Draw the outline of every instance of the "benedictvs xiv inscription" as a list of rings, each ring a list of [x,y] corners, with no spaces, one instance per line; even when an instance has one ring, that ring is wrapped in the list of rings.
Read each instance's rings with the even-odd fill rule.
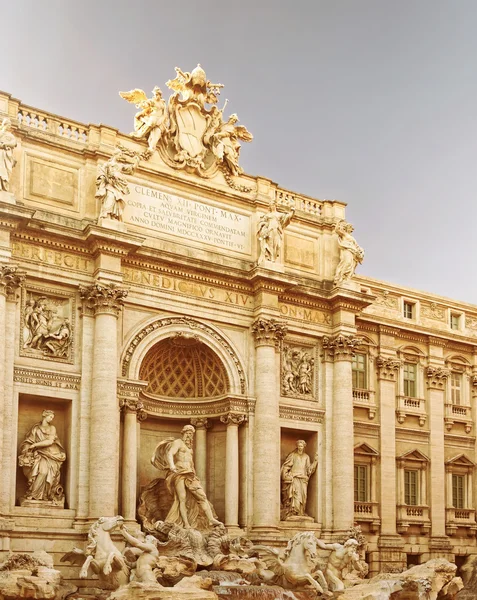
[[[127,200],[124,219],[128,223],[141,226],[161,232],[244,253],[250,253],[251,249],[250,240],[250,217],[233,211],[182,198],[156,190],[139,185],[131,186],[131,193]]]

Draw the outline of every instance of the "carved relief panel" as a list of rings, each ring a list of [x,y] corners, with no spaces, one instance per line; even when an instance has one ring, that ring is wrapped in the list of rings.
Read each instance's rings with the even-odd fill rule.
[[[20,341],[20,355],[62,362],[73,362],[73,351],[75,316],[75,297],[63,291],[42,288],[27,287],[22,290]]]
[[[284,345],[281,355],[281,392],[282,396],[301,398],[311,400],[315,398],[315,368],[314,349],[310,347],[294,345]]]

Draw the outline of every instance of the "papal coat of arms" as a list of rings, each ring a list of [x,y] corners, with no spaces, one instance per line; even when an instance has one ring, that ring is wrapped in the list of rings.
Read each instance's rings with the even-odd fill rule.
[[[121,97],[136,105],[140,111],[135,115],[133,137],[147,140],[148,148],[142,155],[148,160],[156,148],[167,165],[176,168],[184,168],[203,177],[211,177],[220,169],[224,174],[226,180],[232,187],[245,191],[244,186],[235,185],[233,178],[242,174],[244,170],[239,166],[240,141],[251,142],[254,136],[244,127],[237,125],[238,117],[234,113],[225,121],[223,115],[227,100],[221,110],[217,106],[219,94],[223,85],[210,83],[202,66],[198,65],[192,72],[184,72],[176,66],[176,78],[165,83],[173,91],[167,104],[159,88],[155,86],[152,98],[148,98],[143,90],[135,89],[128,92],[120,92]]]

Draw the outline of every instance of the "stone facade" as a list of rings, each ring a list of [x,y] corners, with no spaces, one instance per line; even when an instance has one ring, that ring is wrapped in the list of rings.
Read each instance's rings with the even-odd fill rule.
[[[84,544],[89,525],[101,515],[121,515],[134,526],[139,493],[158,473],[149,461],[158,443],[192,423],[196,429],[194,461],[199,478],[220,519],[232,531],[244,530],[251,539],[277,545],[299,532],[312,530],[327,541],[339,540],[355,521],[368,536],[367,557],[372,573],[440,557],[452,559],[476,553],[475,398],[477,387],[477,307],[358,276],[351,272],[364,255],[344,223],[345,204],[335,201],[321,201],[284,190],[264,177],[251,177],[235,170],[178,167],[141,141],[106,126],[85,125],[26,106],[8,94],[0,93],[0,117],[10,117],[16,142],[9,191],[0,191],[0,553],[45,549],[58,560],[74,544]],[[56,431],[67,456],[60,472],[65,506],[21,505],[27,482],[17,462],[21,443],[45,410],[54,411]],[[299,440],[306,442],[306,452],[318,462],[307,483],[306,518],[281,521],[280,468]],[[98,197],[98,168],[103,175],[118,146],[138,157],[134,172],[122,171],[127,184],[121,218],[98,218],[106,192]],[[258,229],[271,206],[289,219],[279,232],[272,260],[264,258]],[[76,578],[77,568],[60,566],[66,577]]]

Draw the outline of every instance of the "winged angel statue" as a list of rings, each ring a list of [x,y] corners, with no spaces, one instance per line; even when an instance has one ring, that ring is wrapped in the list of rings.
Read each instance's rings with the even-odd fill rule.
[[[232,176],[238,177],[244,172],[239,163],[241,141],[250,142],[254,136],[243,126],[237,125],[238,117],[234,113],[224,122],[223,115],[227,100],[222,109],[217,108],[218,98],[224,85],[213,83],[206,78],[206,74],[200,64],[190,72],[185,72],[176,66],[176,77],[165,83],[172,92],[167,105],[159,88],[154,88],[152,98],[148,99],[143,90],[135,89],[128,92],[120,92],[121,97],[134,104],[140,109],[135,116],[133,137],[147,140],[148,148],[145,158],[150,158],[156,147],[165,163],[175,168],[184,168],[205,177],[211,177],[216,173],[217,169],[221,169],[229,185],[245,192],[244,186],[238,186],[232,181]]]

